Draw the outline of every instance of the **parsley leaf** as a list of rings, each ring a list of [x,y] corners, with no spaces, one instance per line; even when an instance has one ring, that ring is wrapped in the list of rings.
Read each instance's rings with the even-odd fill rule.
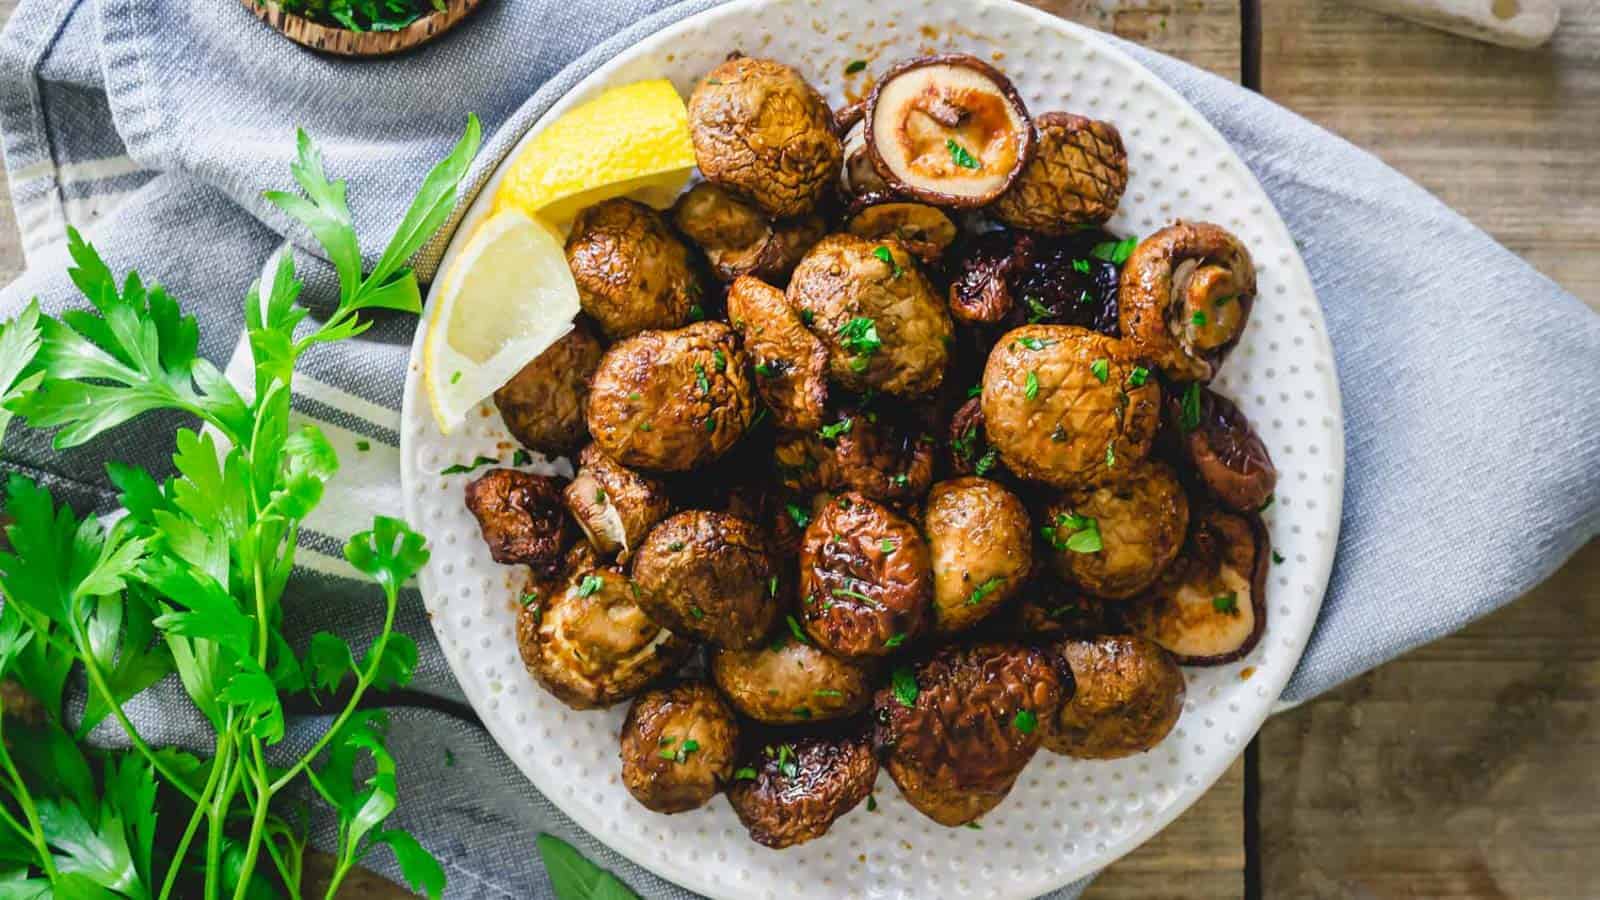
[[[1131,236],[1116,242],[1106,242],[1097,244],[1090,250],[1092,257],[1118,265],[1124,264],[1138,244],[1138,237]]]
[[[973,606],[980,604],[987,596],[997,590],[1005,580],[1005,576],[994,576],[979,584],[969,595],[965,601],[966,605]]]
[[[1039,383],[1037,375],[1034,370],[1029,370],[1026,375],[1024,394],[1025,398],[1029,400],[1033,400],[1037,398],[1039,391]]]
[[[920,692],[914,673],[910,667],[904,666],[898,666],[893,671],[891,680],[894,699],[901,705],[908,708],[914,708]]]
[[[957,167],[973,170],[981,169],[981,163],[967,150],[952,138],[947,138],[946,147],[950,154],[953,162]]]
[[[550,834],[539,834],[536,838],[536,845],[557,896],[563,900],[638,900],[637,895],[613,874],[601,868],[581,855],[575,848]]]
[[[1201,417],[1201,388],[1197,382],[1191,382],[1186,387],[1182,397],[1179,427],[1186,432],[1193,431],[1199,426]]]
[[[1032,711],[1025,709],[1020,709],[1014,716],[1012,723],[1017,730],[1023,734],[1031,734],[1035,729],[1037,725],[1037,715]]]

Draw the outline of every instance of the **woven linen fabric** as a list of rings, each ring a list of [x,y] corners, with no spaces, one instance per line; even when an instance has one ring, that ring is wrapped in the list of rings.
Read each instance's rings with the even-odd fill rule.
[[[242,298],[269,255],[291,241],[313,311],[328,312],[336,295],[330,269],[313,255],[315,245],[259,197],[263,189],[288,187],[294,127],[304,126],[323,149],[331,175],[348,179],[357,224],[369,251],[379,248],[427,167],[447,151],[472,111],[482,116],[488,139],[470,178],[479,187],[522,132],[582,76],[647,34],[716,2],[492,0],[438,42],[394,59],[356,63],[305,52],[259,24],[236,2],[217,0],[23,0],[0,39],[0,139],[30,269],[0,295],[0,318],[10,318],[33,295],[51,312],[84,304],[66,277],[65,226],[81,227],[114,269],[162,282],[201,323],[202,354],[237,377],[249,358],[241,352]],[[1347,479],[1339,551],[1321,619],[1284,699],[1296,703],[1509,602],[1547,576],[1600,527],[1600,317],[1424,191],[1365,152],[1246,90],[1167,57],[1122,44],[1216,124],[1261,181],[1300,244],[1325,312],[1338,363],[1346,424]],[[442,857],[452,898],[551,897],[532,839],[540,831],[561,835],[649,898],[689,896],[586,836],[528,783],[473,720],[446,711],[460,699],[415,590],[404,592],[398,626],[417,639],[421,653],[414,689],[441,702],[394,710],[391,734],[403,797],[394,819]],[[339,451],[343,470],[305,531],[285,612],[301,640],[324,628],[365,646],[382,599],[344,564],[338,548],[377,513],[399,515],[398,412],[415,319],[389,315],[358,340],[312,352],[296,382],[296,415],[321,427]],[[77,451],[51,452],[46,437],[14,425],[0,467],[37,478],[83,511],[112,507],[103,464],[113,458],[166,474],[177,417],[146,416]],[[192,741],[197,722],[169,712],[184,705],[168,683],[134,702],[134,718],[155,743]],[[431,276],[445,242],[442,234],[417,258],[419,275]],[[370,863],[394,878],[394,865],[382,850]],[[322,723],[298,722],[293,741]]]

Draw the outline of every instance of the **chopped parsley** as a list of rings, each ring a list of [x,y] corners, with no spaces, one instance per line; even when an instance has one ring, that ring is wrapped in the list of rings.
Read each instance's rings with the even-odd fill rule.
[[[1105,458],[1105,463],[1108,468],[1115,467],[1116,459],[1113,440],[1107,443]]]
[[[792,745],[786,743],[779,746],[777,756],[777,761],[780,772],[786,777],[793,778],[797,776],[798,770],[795,751]]]
[[[458,474],[469,472],[486,465],[498,465],[499,459],[479,455],[469,464],[454,464],[443,469],[439,474],[444,475]]]
[[[885,553],[890,553],[895,550],[895,546],[894,542],[886,538],[879,541],[880,550]]]
[[[1120,241],[1099,243],[1091,249],[1091,255],[1098,259],[1118,265],[1123,264],[1138,244],[1138,237],[1131,236]]]
[[[1052,310],[1036,298],[1032,296],[1024,296],[1024,301],[1029,308],[1030,312],[1028,320],[1030,324],[1036,323],[1044,319],[1052,317],[1054,314]]]
[[[805,510],[796,504],[791,503],[786,505],[786,511],[789,516],[798,527],[805,528],[809,523],[811,519],[810,513]]]
[[[648,421],[644,421],[638,426],[637,430],[643,432],[648,432],[652,431],[653,427],[652,423]]]
[[[642,399],[642,395],[636,391],[632,391],[627,394],[627,399],[630,401],[638,401]]]
[[[684,542],[680,541],[674,541],[669,543],[667,549],[672,552],[677,552],[683,550],[685,546]]]
[[[593,595],[602,588],[604,583],[602,577],[592,574],[584,576],[580,582],[577,591],[578,597],[587,597]]]
[[[1275,500],[1275,494],[1269,494],[1268,498],[1265,500],[1257,510],[1258,513],[1263,513],[1269,509],[1273,504]]]
[[[895,648],[903,644],[907,636],[904,632],[893,634],[883,645],[887,648]]]
[[[1028,709],[1020,709],[1013,718],[1012,724],[1018,731],[1024,734],[1031,734],[1035,729],[1037,725],[1037,715]]]
[[[703,307],[698,303],[694,303],[689,309],[689,320],[692,322],[697,322],[705,319],[705,313]]]
[[[1074,270],[1079,273],[1088,275],[1091,271],[1091,263],[1086,259],[1075,259],[1072,264]]]
[[[891,478],[892,482],[899,487],[906,487],[909,483],[909,476],[905,473],[898,473]]]
[[[978,822],[975,821],[966,823],[965,827],[971,830],[982,830],[982,826]]]
[[[835,689],[818,689],[813,691],[813,695],[818,697],[835,699],[843,697],[843,692]]]
[[[534,591],[528,591],[530,592],[525,592],[521,598],[521,605],[525,606],[530,606],[537,603],[538,599],[538,593]]]
[[[866,317],[854,317],[838,329],[842,347],[854,355],[850,365],[853,371],[863,371],[869,366],[869,357],[878,352],[882,344],[873,319]]]
[[[715,432],[717,421],[715,415],[708,415],[705,421],[705,425],[707,432]]]
[[[512,465],[517,466],[525,466],[530,464],[532,460],[531,454],[526,449],[518,448],[513,455]]]
[[[812,719],[812,713],[808,706],[801,705],[794,708],[792,711],[795,716],[801,719]]]
[[[1287,559],[1274,549],[1272,552],[1272,560],[1274,564],[1282,564]]]
[[[997,463],[997,449],[991,448],[981,457],[976,462],[974,468],[975,474],[981,477],[985,475],[992,470]]]
[[[914,708],[920,692],[914,673],[909,667],[901,666],[894,669],[892,675],[892,692],[895,699],[901,705],[908,708]]]
[[[802,644],[808,644],[811,642],[802,629],[799,623],[792,614],[786,616],[787,623],[792,636]]]
[[[833,424],[824,426],[818,430],[819,436],[826,440],[834,440],[844,434],[848,434],[852,429],[854,420],[850,417],[846,417]]]
[[[769,578],[768,585],[768,592],[770,596],[777,596],[779,584],[779,579],[777,575],[774,575]]]
[[[1090,371],[1099,382],[1103,384],[1107,383],[1109,376],[1109,361],[1102,357],[1091,362],[1090,367]]]
[[[1203,311],[1195,311],[1192,316],[1191,319],[1192,324],[1196,326],[1205,326],[1207,323],[1207,317]]]
[[[1191,382],[1185,389],[1181,402],[1180,427],[1185,432],[1192,431],[1199,426],[1201,417],[1201,388],[1197,382]]]
[[[884,245],[878,245],[872,251],[874,256],[891,268],[891,278],[898,279],[902,275],[904,270],[895,259],[892,253],[888,247]]]
[[[455,385],[462,379],[462,372],[458,370],[452,373],[450,377],[450,384]]]
[[[850,588],[835,588],[831,590],[832,595],[836,597],[846,597],[859,600],[869,604],[874,604],[875,602],[871,597],[863,593]]]
[[[365,452],[370,451],[371,447],[370,442],[366,440],[359,440],[355,442],[356,449],[361,452]]]
[[[981,163],[963,147],[952,138],[947,138],[946,147],[950,154],[954,164],[959,167],[971,170],[981,169]]]
[[[1037,375],[1034,370],[1029,370],[1026,377],[1024,391],[1025,398],[1029,400],[1033,400],[1037,398],[1039,391],[1039,383]]]
[[[703,364],[697,362],[694,367],[696,375],[696,386],[703,396],[711,393],[710,383]]]
[[[595,502],[600,503],[605,503],[607,499],[607,494],[603,488],[596,488],[594,496],[595,496]]]
[[[1237,597],[1235,592],[1230,592],[1225,594],[1215,597],[1212,602],[1213,607],[1216,612],[1235,616],[1238,612]]]
[[[867,807],[868,812],[876,812],[878,808],[878,805],[874,794],[869,794],[867,801]]]
[[[691,615],[694,619],[699,620],[703,619],[705,615],[704,611],[696,605],[690,605],[690,611]]]
[[[967,398],[969,399],[981,396],[982,390],[981,382],[973,385],[967,389]]]
[[[808,326],[813,324],[815,316],[814,312],[808,309],[804,309],[800,311],[800,316],[803,323]]]
[[[1237,295],[1230,295],[1217,299],[1214,304],[1218,309],[1233,301],[1237,300]]]
[[[858,59],[852,61],[845,66],[844,73],[848,75],[857,73],[865,69],[867,65],[866,61],[862,59]]]
[[[1103,543],[1097,520],[1092,517],[1083,516],[1072,513],[1060,513],[1055,518],[1053,524],[1040,528],[1041,534],[1055,549],[1081,553],[1100,552],[1103,548]]]
[[[1147,383],[1149,375],[1149,370],[1143,366],[1136,366],[1129,375],[1128,382],[1130,386],[1137,387],[1143,386]]]
[[[771,377],[775,375],[776,371],[770,363],[764,361],[754,365],[754,370],[757,375],[764,377]]]
[[[663,737],[661,741],[664,748],[657,753],[661,758],[671,760],[679,764],[685,763],[690,755],[700,750],[700,746],[696,740],[692,739],[683,740],[674,750],[669,746],[673,738]]]
[[[965,602],[968,606],[975,606],[979,604],[990,594],[997,590],[1005,580],[1004,576],[994,576],[981,583],[970,593]]]
[[[1028,336],[1026,337],[1018,338],[1014,343],[1030,351],[1038,351],[1054,344],[1056,341],[1049,339],[1044,339]]]
[[[734,780],[755,780],[758,774],[754,768],[746,766],[736,770],[733,776]]]

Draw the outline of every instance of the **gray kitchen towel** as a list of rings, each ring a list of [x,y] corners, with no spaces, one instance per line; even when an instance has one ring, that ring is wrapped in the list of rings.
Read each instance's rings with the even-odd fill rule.
[[[472,176],[479,185],[521,131],[587,72],[662,25],[715,4],[698,0],[668,8],[659,0],[491,0],[454,32],[418,51],[387,61],[353,63],[307,53],[281,39],[228,0],[23,0],[0,40],[0,135],[30,270],[0,295],[0,319],[38,295],[48,312],[82,304],[65,276],[64,227],[82,227],[118,273],[133,269],[166,285],[201,322],[202,353],[222,367],[238,360],[241,299],[267,256],[291,237],[308,286],[304,301],[326,312],[335,296],[328,270],[260,192],[287,186],[293,127],[304,126],[323,147],[331,174],[348,179],[357,222],[368,248],[379,247],[427,165],[445,153],[472,110],[482,116],[489,139]],[[1507,603],[1547,576],[1600,528],[1600,317],[1379,160],[1256,95],[1167,57],[1123,45],[1217,125],[1265,186],[1300,244],[1325,310],[1339,365],[1347,432],[1347,480],[1339,553],[1320,623],[1284,698],[1298,702]],[[422,648],[416,687],[425,703],[395,711],[391,740],[401,769],[399,822],[442,856],[453,897],[549,897],[531,840],[540,830],[562,835],[649,897],[687,896],[588,838],[525,781],[469,716],[450,713],[460,698],[414,591],[406,592],[400,624]],[[361,644],[381,603],[374,590],[350,578],[337,548],[376,513],[402,514],[398,490],[398,411],[414,319],[388,316],[359,340],[313,353],[297,383],[296,413],[363,451],[351,458],[300,549],[301,571],[285,599],[288,620],[304,633],[331,628]],[[14,427],[1,466],[37,477],[81,509],[106,509],[114,502],[101,473],[111,458],[166,472],[176,418],[144,418],[82,449],[55,454],[40,435]],[[136,718],[157,741],[192,738],[189,721],[168,716],[159,690],[137,702]],[[419,259],[419,274],[431,274],[441,240]]]

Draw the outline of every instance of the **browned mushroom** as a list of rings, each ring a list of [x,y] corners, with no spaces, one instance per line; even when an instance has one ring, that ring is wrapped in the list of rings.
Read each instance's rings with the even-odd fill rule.
[[[671,512],[671,500],[665,484],[658,479],[627,468],[606,455],[596,444],[589,444],[579,455],[576,474],[563,493],[567,508],[590,542],[601,555],[626,563],[632,550],[640,545],[653,526]]]
[[[872,241],[896,240],[929,266],[938,263],[957,237],[957,227],[944,212],[935,207],[922,203],[899,200],[879,194],[859,198],[852,206],[853,213],[846,226],[849,232]]]
[[[1124,635],[1064,641],[1049,648],[1069,665],[1075,684],[1074,694],[1046,724],[1044,746],[1053,752],[1083,759],[1115,759],[1152,749],[1174,728],[1181,712],[1186,689],[1182,672],[1173,656],[1154,642],[1138,636]]]
[[[856,491],[876,500],[903,505],[925,495],[933,479],[936,447],[934,438],[919,428],[913,418],[901,412],[880,411],[848,405],[833,413],[832,421],[815,430],[781,435],[773,451],[781,483],[788,490],[802,493]]]
[[[1137,355],[1152,361],[1172,380],[1209,382],[1243,334],[1256,294],[1256,272],[1249,253],[1238,237],[1211,223],[1179,221],[1145,238],[1136,246],[1123,269],[1118,301],[1121,329]]]
[[[778,577],[761,530],[750,522],[728,514],[691,509],[672,516],[653,529],[639,550],[632,569],[641,607],[655,621],[680,633],[724,647],[739,649],[756,646],[765,637],[779,616]]]
[[[1163,463],[1149,460],[1129,464],[1121,480],[1069,492],[1050,504],[1042,531],[1052,548],[1051,560],[1060,576],[1093,595],[1109,599],[1126,599],[1151,586],[1177,555],[1184,541],[1189,515],[1187,497],[1173,470]]]
[[[796,640],[782,630],[771,643],[746,650],[715,649],[710,656],[711,677],[730,703],[742,714],[763,723],[783,725],[834,719],[855,715],[871,702],[875,669],[870,660],[849,660],[828,654],[812,644]]]
[[[735,280],[727,294],[729,322],[743,335],[745,348],[752,361],[755,387],[772,413],[774,422],[779,428],[800,431],[820,428],[828,394],[827,379],[829,356],[827,347],[805,327],[799,315],[788,303],[782,291],[746,275]]]
[[[528,363],[492,396],[510,432],[524,445],[545,455],[561,455],[574,449],[585,434],[585,411],[589,379],[602,358],[603,348],[586,323],[580,320],[574,324],[573,330]]]
[[[956,410],[950,421],[947,438],[948,460],[951,470],[957,474],[971,474],[986,478],[993,472],[1005,472],[999,461],[998,451],[989,444],[985,432],[980,396],[972,396]]]
[[[879,767],[870,742],[863,734],[848,733],[836,736],[807,736],[792,740],[776,740],[750,752],[727,790],[729,802],[754,841],[777,850],[823,836],[837,819],[855,807],[871,793]]]
[[[647,206],[626,198],[612,198],[580,211],[564,246],[568,264],[577,285],[581,307],[609,341],[617,341],[647,329],[669,329],[688,323],[702,289],[690,262],[688,247],[670,230],[660,213]]]
[[[671,814],[703,807],[732,778],[739,745],[738,721],[710,685],[700,682],[688,682],[640,696],[629,709],[620,734],[623,784],[639,803],[654,811]]]
[[[738,56],[713,68],[697,85],[688,103],[688,122],[697,164],[705,178],[750,199],[769,215],[781,218],[808,214],[839,175],[842,157],[840,142],[833,132],[832,113],[822,96],[794,69],[772,60]]]
[[[1105,222],[1114,213],[1128,181],[1128,160],[1119,131],[1111,124],[1064,112],[1048,112],[1035,118],[1039,144],[1033,158],[1016,181],[989,209],[996,217],[1010,226],[1055,235],[1066,234],[1086,224]]]
[[[1233,402],[1209,389],[1192,383],[1181,396],[1168,398],[1169,413],[1183,439],[1182,446],[1200,479],[1223,505],[1237,512],[1256,512],[1272,497],[1277,480],[1277,472],[1268,451],[1244,414]]]
[[[1270,540],[1259,515],[1243,516],[1216,509],[1194,516],[1183,551],[1150,594],[1129,609],[1129,619],[1135,630],[1172,652],[1182,664],[1199,666],[1227,664],[1244,656],[1254,648],[1264,632],[1267,616],[1265,592]]]
[[[1033,156],[1036,134],[1020,95],[1005,75],[975,57],[954,54],[913,59],[895,66],[877,82],[869,98],[864,120],[864,139],[877,172],[895,192],[940,206],[973,207],[989,203],[1010,187]]]
[[[563,509],[562,492],[565,480],[554,476],[542,476],[511,469],[496,468],[468,483],[465,489],[465,503],[478,522],[493,559],[499,563],[529,565],[537,578],[552,578],[560,569],[563,552],[571,541],[571,529]]]
[[[1032,532],[1029,516],[1021,500],[998,483],[973,476],[937,483],[928,494],[922,525],[929,546],[934,580],[933,625],[935,633],[950,634],[973,627],[1025,587],[1032,565]]]
[[[810,247],[823,236],[826,227],[822,219],[814,214],[773,222],[758,208],[718,185],[702,181],[678,199],[671,211],[676,228],[701,247],[714,274],[725,282],[744,275],[782,283]]]
[[[851,493],[829,499],[813,516],[805,533],[800,566],[801,621],[807,635],[825,649],[841,656],[878,656],[890,654],[920,632],[927,617],[933,587],[928,546],[914,525],[863,495]]]

